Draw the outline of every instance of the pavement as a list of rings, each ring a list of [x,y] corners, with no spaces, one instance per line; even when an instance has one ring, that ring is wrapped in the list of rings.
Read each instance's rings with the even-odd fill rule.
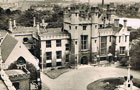
[[[99,79],[111,77],[122,77],[127,76],[127,69],[116,68],[115,66],[101,67],[95,66],[85,65],[83,66],[78,66],[78,69],[75,69],[70,71],[63,74],[57,78],[55,79],[51,79],[43,73],[41,73],[42,82],[50,88],[50,90],[87,90],[87,85]],[[136,71],[131,71],[131,75],[135,76],[133,77],[135,78],[139,78],[140,80],[140,72]]]

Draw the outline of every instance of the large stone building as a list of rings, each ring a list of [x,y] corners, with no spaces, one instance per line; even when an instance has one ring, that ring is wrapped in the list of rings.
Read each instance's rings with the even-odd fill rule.
[[[102,60],[108,60],[106,59],[110,56],[116,57],[123,56],[129,56],[129,38],[130,34],[127,30],[127,26],[126,25],[127,21],[125,19],[124,21],[124,25],[120,25],[119,23],[119,19],[113,19],[112,11],[108,9],[107,8],[105,12],[104,9],[102,14],[101,11],[98,7],[91,7],[91,9],[87,12],[83,13],[83,11],[77,10],[73,8],[68,9],[64,16],[64,30],[69,32],[71,39],[71,51],[70,49],[71,55],[71,60],[77,61],[77,63],[84,64],[86,64],[91,61],[91,62],[94,61],[94,58],[99,57],[101,61]]]
[[[115,57],[118,59],[118,57],[126,56],[129,57],[129,39],[130,33],[127,29],[127,22],[125,19],[123,25],[119,25],[119,19],[114,19],[114,10],[110,9],[108,5],[106,9],[101,9],[97,7],[90,7],[90,9],[86,10],[82,10],[78,9],[77,11],[74,7],[69,8],[65,11],[64,16],[64,24],[62,29],[60,28],[46,28],[47,23],[45,23],[43,19],[41,24],[37,23],[36,22],[35,18],[33,18],[33,27],[26,27],[16,26],[16,22],[15,20],[11,21],[10,19],[9,24],[9,30],[12,34],[19,42],[24,44],[32,54],[38,58],[40,63],[40,67],[44,65],[44,67],[65,65],[66,62],[83,64],[87,64],[90,62],[94,62],[95,57],[100,59],[98,60],[110,60]]]

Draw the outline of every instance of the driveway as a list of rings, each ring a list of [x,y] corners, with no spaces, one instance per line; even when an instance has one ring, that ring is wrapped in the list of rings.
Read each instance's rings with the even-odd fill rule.
[[[122,76],[127,75],[127,69],[123,69],[114,67],[97,67],[89,66],[87,67],[81,68],[74,70],[71,71],[63,74],[57,78],[55,79],[51,79],[44,74],[43,73],[41,74],[42,80],[42,82],[46,84],[50,89],[51,90],[87,90],[87,85],[92,82],[102,78],[113,77],[124,77]],[[135,71],[131,71],[131,73],[134,77],[135,78],[139,78],[140,80],[140,72]]]

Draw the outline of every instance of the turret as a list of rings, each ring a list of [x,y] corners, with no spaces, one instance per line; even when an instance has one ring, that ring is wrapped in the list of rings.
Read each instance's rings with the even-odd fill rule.
[[[98,7],[92,7],[91,10],[91,16],[92,30],[92,37],[97,37],[98,35],[98,19],[99,21],[98,16],[99,11]]]
[[[79,24],[79,12],[78,11],[74,11],[72,12],[71,13],[71,23],[74,24]]]
[[[94,23],[98,23],[98,17],[99,11],[98,7],[91,7],[91,22]]]

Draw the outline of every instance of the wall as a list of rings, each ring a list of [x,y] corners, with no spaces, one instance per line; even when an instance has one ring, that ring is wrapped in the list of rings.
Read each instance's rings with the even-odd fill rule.
[[[56,39],[52,39],[51,42],[51,48],[46,48],[46,43],[47,37],[46,40],[41,41],[41,51],[43,55],[43,58],[44,66],[46,66],[46,54],[45,56],[46,52],[52,52],[52,60],[47,60],[47,61],[52,63],[52,66],[56,66],[56,62],[62,62],[62,65],[64,65],[65,61],[65,57],[67,53],[68,55],[69,51],[64,50],[66,49],[66,44],[68,44],[69,43],[67,39],[61,39],[61,47],[56,47]],[[56,51],[62,51],[62,59],[56,59]]]

